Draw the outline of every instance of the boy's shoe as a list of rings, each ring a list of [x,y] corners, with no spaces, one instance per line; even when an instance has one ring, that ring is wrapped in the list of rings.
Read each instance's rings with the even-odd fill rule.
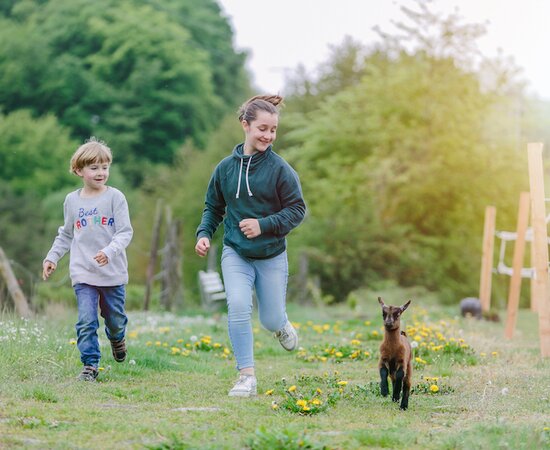
[[[119,362],[123,362],[125,359],[127,354],[126,343],[125,345],[125,340],[124,338],[119,341],[110,341],[112,350],[113,358],[114,356],[115,361]]]
[[[86,381],[95,382],[98,375],[98,371],[95,367],[91,366],[85,365],[82,370],[77,379],[80,381]]]
[[[228,396],[243,397],[249,397],[257,395],[257,381],[255,376],[251,375],[240,375],[239,379],[234,386],[229,392]]]
[[[296,349],[298,345],[298,336],[296,331],[292,324],[288,320],[284,327],[275,333],[275,337],[277,337],[281,345],[284,349],[288,351],[292,351]]]

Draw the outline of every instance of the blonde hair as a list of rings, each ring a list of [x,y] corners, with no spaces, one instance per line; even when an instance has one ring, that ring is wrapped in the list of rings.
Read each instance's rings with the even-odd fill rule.
[[[279,114],[279,108],[283,106],[283,97],[278,95],[265,95],[261,96],[255,96],[246,101],[238,110],[238,114],[239,122],[246,120],[249,124],[256,119],[258,110],[260,110],[268,112],[272,114]]]
[[[86,166],[93,164],[105,164],[103,163],[112,164],[112,154],[110,148],[103,142],[92,136],[90,139],[86,140],[84,144],[79,147],[73,155],[70,162],[70,172],[77,175],[77,170],[81,170]]]

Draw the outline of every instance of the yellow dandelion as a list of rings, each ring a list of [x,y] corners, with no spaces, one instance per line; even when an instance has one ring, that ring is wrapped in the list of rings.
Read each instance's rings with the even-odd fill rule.
[[[170,345],[166,342],[165,342],[161,345],[164,347],[168,347]]]
[[[222,346],[223,345],[219,343],[215,343],[214,342],[213,347],[217,349],[217,348],[221,348]]]
[[[302,408],[306,407],[307,405],[307,400],[301,399],[300,399],[296,401],[296,405]]]
[[[230,353],[230,351],[226,346],[223,351],[223,352],[225,355],[229,355]]]
[[[437,393],[439,391],[439,387],[437,385],[433,384],[430,387],[430,391],[433,393]]]
[[[178,343],[180,344],[184,342],[184,339],[181,338],[177,340],[177,344]]]
[[[138,334],[138,332],[136,331],[131,331],[133,332],[129,332],[128,335],[129,338],[137,338]]]
[[[416,356],[415,361],[421,364],[426,364],[426,361],[419,357],[417,357]]]
[[[335,356],[339,358],[343,357],[343,353],[339,351],[335,353]]]
[[[354,346],[358,346],[361,345],[361,341],[357,339],[354,339],[350,341],[350,344]]]
[[[322,405],[322,401],[320,399],[316,398],[315,398],[310,402],[314,405],[317,406]]]
[[[307,405],[302,407],[302,411],[310,411],[310,409]]]
[[[152,346],[153,345],[152,341],[147,341],[145,345],[148,346]]]
[[[69,344],[72,345],[76,345],[77,341],[74,339],[70,339]]]
[[[103,367],[98,367],[98,371],[103,371],[106,369]]]
[[[271,407],[273,410],[277,410],[279,407],[279,406],[274,400],[271,405]]]
[[[487,354],[485,352],[481,352],[480,355],[480,356],[485,357]]]
[[[328,358],[324,356],[322,356],[319,358],[322,362],[326,362]]]
[[[162,343],[159,341],[155,341],[155,346],[161,346]]]
[[[341,380],[343,381],[339,381],[337,384],[340,386],[346,386],[348,383],[348,381],[347,381]]]
[[[366,352],[365,350],[364,355],[366,357],[370,356],[370,354],[367,350]]]
[[[264,395],[269,396],[273,394],[274,393],[274,389],[270,389],[266,391]]]
[[[371,325],[371,321],[365,321],[364,324],[366,326],[370,326]]]
[[[375,337],[379,336],[379,332],[377,330],[373,330],[371,333],[372,336]]]
[[[498,356],[498,352],[496,351],[494,351],[490,354],[495,357]]]
[[[171,347],[171,351],[172,355],[179,354],[181,351],[181,349],[177,347]]]
[[[324,392],[319,388],[317,388],[315,392],[316,394],[320,395]]]
[[[288,392],[294,392],[296,391],[296,387],[297,386],[293,385],[288,388]]]

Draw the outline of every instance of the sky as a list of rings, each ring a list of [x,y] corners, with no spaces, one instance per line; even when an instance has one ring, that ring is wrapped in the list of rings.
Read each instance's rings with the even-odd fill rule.
[[[347,35],[367,46],[379,41],[379,36],[371,29],[377,25],[384,31],[395,31],[391,21],[401,21],[405,18],[400,9],[401,5],[414,7],[415,2],[410,0],[218,0],[235,33],[235,48],[249,51],[248,68],[252,75],[254,84],[261,93],[284,93],[285,77],[293,73],[300,63],[310,73],[330,56],[330,45],[340,45]],[[521,78],[527,82],[527,92],[550,101],[550,0],[432,0],[433,9],[443,13],[452,13],[457,8],[465,23],[481,23],[487,25],[487,34],[478,40],[479,48],[485,56],[496,56],[500,49],[503,56],[512,57],[516,65],[523,69]]]

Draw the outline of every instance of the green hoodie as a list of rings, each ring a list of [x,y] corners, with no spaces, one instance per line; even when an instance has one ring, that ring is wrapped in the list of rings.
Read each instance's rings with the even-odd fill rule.
[[[281,157],[274,152],[271,146],[263,152],[257,152],[252,155],[243,155],[243,144],[239,144],[234,149],[231,156],[225,158],[216,166],[209,183],[201,222],[196,232],[197,238],[206,237],[210,240],[223,219],[224,225],[224,243],[232,248],[243,257],[259,259],[271,258],[283,252],[286,248],[286,235],[303,220],[306,209],[298,176],[292,167]],[[262,235],[249,240],[239,228],[239,221],[249,218],[258,219]]]

